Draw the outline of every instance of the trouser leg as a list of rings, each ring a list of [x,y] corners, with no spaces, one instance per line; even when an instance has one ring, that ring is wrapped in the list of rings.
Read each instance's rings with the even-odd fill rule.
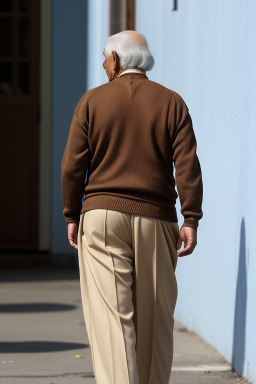
[[[135,285],[136,299],[136,326],[137,344],[136,348],[137,360],[137,366],[140,384],[168,384],[171,372],[173,356],[173,329],[174,321],[173,317],[177,296],[177,284],[175,274],[175,270],[178,258],[177,253],[177,242],[179,234],[179,229],[178,224],[166,221],[143,216],[134,215],[132,223],[133,229],[133,243],[135,258],[135,267],[136,281]]]
[[[134,256],[132,248],[131,221],[131,214],[102,209],[88,211],[81,215],[78,239],[78,245],[80,280],[81,292],[83,309],[87,332],[91,348],[94,372],[97,384],[139,384],[136,363],[136,336],[133,321],[134,313],[132,295],[132,273],[134,269]]]

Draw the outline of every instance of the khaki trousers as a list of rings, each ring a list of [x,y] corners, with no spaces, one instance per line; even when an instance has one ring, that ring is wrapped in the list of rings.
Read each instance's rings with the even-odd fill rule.
[[[139,215],[104,209],[95,209],[81,213],[79,226],[78,239],[79,271],[82,303],[85,323],[91,350],[94,373],[97,384],[168,384],[171,372],[173,357],[173,332],[174,320],[173,315],[177,298],[177,285],[175,271],[178,257],[176,247],[179,235],[179,227],[177,223]]]

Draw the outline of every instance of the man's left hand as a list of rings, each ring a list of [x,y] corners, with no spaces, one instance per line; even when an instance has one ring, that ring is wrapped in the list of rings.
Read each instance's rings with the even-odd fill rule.
[[[78,235],[78,223],[69,223],[68,226],[68,239],[70,244],[73,248],[78,249],[77,239]]]
[[[183,241],[185,246],[183,250],[178,251],[178,255],[180,257],[188,255],[192,253],[197,244],[197,230],[193,228],[184,226],[180,229],[180,234],[177,245],[177,250],[181,249],[182,243]]]

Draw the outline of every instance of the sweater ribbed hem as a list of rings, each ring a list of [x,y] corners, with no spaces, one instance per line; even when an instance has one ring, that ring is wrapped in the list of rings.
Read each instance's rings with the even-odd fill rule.
[[[177,214],[175,206],[169,205],[171,206],[165,206],[153,203],[145,202],[141,200],[136,200],[136,198],[128,197],[123,197],[115,195],[107,194],[97,194],[97,195],[86,197],[83,202],[81,213],[94,209],[106,209],[146,216],[156,218],[167,221],[178,222]]]

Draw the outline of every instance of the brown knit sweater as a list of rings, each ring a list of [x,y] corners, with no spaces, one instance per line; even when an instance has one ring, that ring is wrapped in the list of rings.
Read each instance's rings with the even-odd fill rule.
[[[116,79],[87,91],[80,99],[74,111],[67,142],[61,164],[61,178],[62,198],[64,206],[63,214],[67,223],[78,222],[82,212],[94,209],[109,209],[178,222],[175,204],[178,196],[181,204],[181,212],[184,217],[183,225],[196,228],[203,215],[202,209],[203,187],[200,163],[196,153],[197,144],[188,108],[181,96],[176,92],[148,79],[146,75],[138,73],[126,73]],[[175,179],[178,193],[175,188]]]

